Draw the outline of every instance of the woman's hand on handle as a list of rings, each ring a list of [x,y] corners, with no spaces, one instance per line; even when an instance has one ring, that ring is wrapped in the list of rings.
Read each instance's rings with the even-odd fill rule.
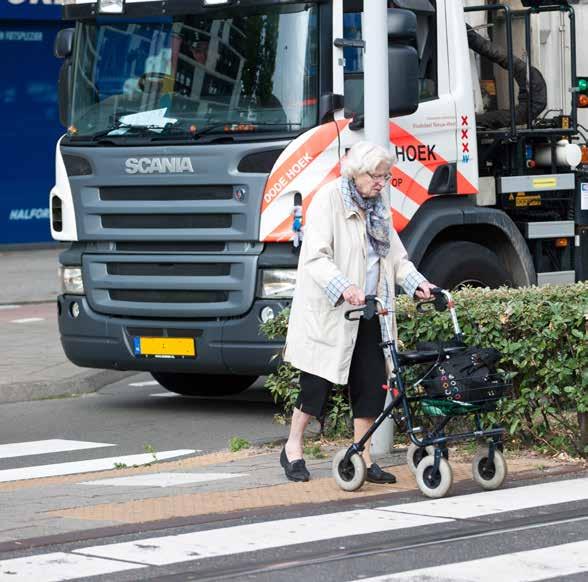
[[[343,293],[343,297],[347,303],[351,305],[358,306],[365,305],[365,292],[355,285],[350,285]]]
[[[419,300],[427,300],[432,297],[431,290],[437,288],[437,286],[427,281],[425,281],[418,286],[415,292],[415,297]]]

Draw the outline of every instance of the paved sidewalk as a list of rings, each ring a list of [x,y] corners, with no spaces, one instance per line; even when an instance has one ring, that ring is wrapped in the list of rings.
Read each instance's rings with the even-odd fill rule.
[[[345,501],[362,505],[367,499],[385,495],[402,494],[418,500],[425,499],[416,488],[415,480],[405,464],[405,450],[401,449],[379,461],[382,466],[391,467],[398,479],[395,485],[378,485],[366,483],[360,491],[349,493],[339,489],[331,476],[331,460],[335,450],[329,450],[325,459],[306,459],[313,478],[309,483],[292,483],[287,481],[279,464],[279,448],[241,451],[237,453],[222,452],[159,463],[145,467],[112,469],[104,472],[0,483],[0,490],[5,508],[0,526],[0,552],[14,549],[11,541],[41,538],[19,546],[54,544],[57,535],[61,541],[96,538],[108,534],[162,529],[201,521],[223,513],[223,519],[245,515],[254,515],[263,510],[307,504],[323,507],[328,503]],[[508,482],[561,475],[585,474],[585,468],[548,459],[507,458],[509,467]],[[473,487],[470,462],[452,460],[454,479],[452,493],[457,494]]]
[[[63,352],[59,339],[55,301],[59,292],[58,269],[58,256],[62,248],[0,252],[0,344],[2,351],[0,362],[0,403],[46,398],[94,391],[131,374],[130,373],[80,368],[69,362]]]

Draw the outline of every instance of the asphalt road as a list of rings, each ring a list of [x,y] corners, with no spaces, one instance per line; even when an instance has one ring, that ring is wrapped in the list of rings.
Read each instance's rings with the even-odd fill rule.
[[[224,398],[181,397],[168,392],[151,379],[150,374],[138,374],[93,393],[74,398],[61,398],[27,402],[0,404],[0,443],[37,441],[51,439],[68,439],[80,441],[91,441],[116,444],[118,454],[134,454],[143,452],[146,444],[157,450],[195,449],[204,453],[228,448],[231,437],[240,437],[254,444],[282,438],[287,434],[287,428],[272,421],[277,410],[268,392],[263,388],[261,380],[243,394]],[[99,450],[71,452],[67,460],[73,461],[103,456],[104,452]],[[20,459],[0,459],[0,470],[10,463],[10,468],[27,465],[36,459],[24,457]],[[56,457],[45,453],[42,457],[44,463],[52,463]]]
[[[417,491],[395,492],[376,498],[350,498],[318,505],[300,504],[238,514],[220,512],[182,523],[169,523],[144,531],[140,526],[129,533],[119,530],[89,538],[70,536],[65,544],[58,539],[24,551],[12,549],[0,553],[0,580],[161,580],[175,582],[191,580],[328,581],[375,580],[504,582],[552,580],[585,581],[588,570],[588,479],[585,475],[510,482],[502,490],[483,492],[471,481],[461,483],[448,499],[427,500]],[[231,437],[237,436],[256,443],[284,437],[288,428],[271,422],[276,409],[261,383],[239,396],[226,399],[186,398],[167,393],[146,374],[140,374],[86,396],[0,405],[0,443],[58,440],[115,444],[118,455],[142,453],[147,445],[158,450],[195,449],[198,455],[226,448]],[[63,461],[63,453],[7,457],[5,447],[0,471]],[[68,451],[68,462],[104,457],[105,448]],[[117,495],[120,502],[135,495],[130,491]],[[63,496],[77,486],[73,485],[64,485]],[[63,499],[64,508],[80,501]],[[89,498],[101,489],[88,489]]]

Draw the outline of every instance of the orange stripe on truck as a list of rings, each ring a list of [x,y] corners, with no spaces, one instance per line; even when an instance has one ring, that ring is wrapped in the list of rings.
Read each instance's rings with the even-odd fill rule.
[[[421,141],[394,122],[390,122],[390,141],[396,145],[405,147],[411,145],[418,148],[418,146],[427,147]],[[457,175],[457,194],[475,194],[479,192],[458,170]],[[419,162],[424,166],[433,171],[441,165],[449,163],[439,154],[435,152],[435,160],[430,160],[423,162]]]
[[[346,119],[335,122],[327,123],[321,126],[276,169],[272,173],[267,181],[262,203],[262,212],[271,204],[273,200],[287,188],[289,184],[320,156],[337,137],[338,132],[342,131],[351,121]]]
[[[420,205],[427,201],[430,197],[426,189],[411,177],[396,166],[394,166],[392,170],[392,177],[391,182],[395,188],[416,203]]]
[[[279,242],[292,239],[292,224],[293,220],[292,216],[288,216],[283,222],[264,238],[263,242]],[[324,179],[320,182],[318,186],[311,191],[303,200],[303,215],[305,216],[308,208],[315,194],[322,188],[340,176],[340,166],[338,161]]]

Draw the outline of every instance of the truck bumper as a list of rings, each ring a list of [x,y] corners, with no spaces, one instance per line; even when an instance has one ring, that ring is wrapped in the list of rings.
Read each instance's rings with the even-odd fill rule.
[[[276,314],[287,306],[287,302],[262,300],[257,300],[247,314],[242,317],[223,320],[167,320],[129,319],[104,315],[93,311],[84,296],[62,295],[58,297],[58,317],[61,340],[66,356],[78,366],[96,368],[164,372],[190,372],[194,373],[263,375],[274,371],[281,359],[274,357],[281,352],[283,342],[267,340],[259,331],[261,309],[271,306]],[[133,338],[138,336],[163,337],[194,337],[196,342],[196,358],[147,358],[135,355],[133,349]],[[75,318],[72,313],[72,305],[78,303],[79,315]]]

